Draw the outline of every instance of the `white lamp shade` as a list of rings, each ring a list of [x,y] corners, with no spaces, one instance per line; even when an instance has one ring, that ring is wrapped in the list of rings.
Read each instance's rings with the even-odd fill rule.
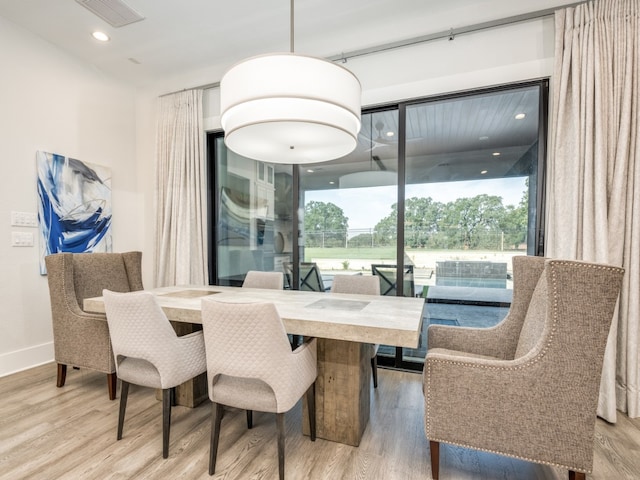
[[[340,65],[318,58],[288,53],[279,53],[250,58],[237,64],[225,73],[221,81],[220,91],[221,107],[221,123],[225,133],[225,142],[228,148],[245,157],[272,163],[299,164],[320,162],[342,157],[355,149],[360,128],[361,86],[355,75]]]

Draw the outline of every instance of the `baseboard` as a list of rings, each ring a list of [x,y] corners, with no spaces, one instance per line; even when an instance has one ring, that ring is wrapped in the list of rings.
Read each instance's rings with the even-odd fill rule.
[[[37,345],[20,350],[13,351],[8,353],[0,354],[0,377],[12,374],[50,362],[54,361],[54,349],[53,342],[49,342],[43,344]]]

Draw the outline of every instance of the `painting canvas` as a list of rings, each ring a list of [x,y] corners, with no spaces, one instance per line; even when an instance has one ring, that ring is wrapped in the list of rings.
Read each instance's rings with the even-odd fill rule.
[[[37,169],[38,211],[40,230],[40,269],[42,274],[46,273],[44,257],[50,254],[62,252],[82,253],[87,252],[112,252],[111,224],[112,220],[111,199],[111,174],[109,168],[91,164],[57,154],[37,151]]]

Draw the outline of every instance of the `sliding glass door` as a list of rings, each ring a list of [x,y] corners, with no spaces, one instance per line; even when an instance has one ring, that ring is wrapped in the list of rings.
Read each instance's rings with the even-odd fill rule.
[[[378,276],[382,294],[422,297],[427,305],[419,348],[407,349],[383,346],[379,349],[379,364],[419,369],[426,353],[426,334],[429,323],[466,326],[488,327],[500,321],[509,309],[512,289],[511,258],[515,255],[535,255],[542,251],[542,178],[546,124],[547,80],[424,99],[363,112],[356,151],[338,160],[311,165],[297,166],[267,164],[239,157],[225,148],[221,135],[210,135],[211,171],[211,277],[213,283],[239,285],[249,269],[283,271],[288,289],[328,291],[336,274]]]
[[[415,291],[427,301],[427,315],[421,344],[418,349],[405,349],[402,362],[422,362],[426,352],[426,329],[429,323],[488,328],[498,323],[507,313],[512,294],[512,257],[516,255],[536,255],[536,223],[539,219],[536,203],[541,163],[539,145],[544,144],[540,119],[540,109],[544,94],[540,84],[534,84],[437,99],[406,105],[406,120],[404,227],[404,253],[413,268]]]

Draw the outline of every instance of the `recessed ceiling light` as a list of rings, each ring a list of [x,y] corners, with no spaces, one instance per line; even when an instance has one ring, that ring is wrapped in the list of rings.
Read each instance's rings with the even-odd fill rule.
[[[480,141],[485,141],[489,139],[489,136],[482,136],[480,137],[479,138]]]
[[[391,137],[392,137],[396,134],[392,131],[388,131],[386,134],[386,136]]]
[[[335,181],[329,181],[329,184],[334,185],[335,183]]]
[[[306,172],[308,173],[312,173],[315,171],[312,169],[307,169]]]
[[[480,173],[483,175],[487,173],[489,171],[485,170],[482,170]]]
[[[492,155],[495,156],[499,156],[502,154],[499,152],[493,152]]]
[[[526,116],[526,114],[524,113],[519,113],[515,115],[515,119],[520,120],[520,119],[524,119]]]
[[[110,37],[106,34],[104,32],[98,31],[96,31],[92,33],[92,37],[97,40],[102,42],[106,42],[110,40]]]

